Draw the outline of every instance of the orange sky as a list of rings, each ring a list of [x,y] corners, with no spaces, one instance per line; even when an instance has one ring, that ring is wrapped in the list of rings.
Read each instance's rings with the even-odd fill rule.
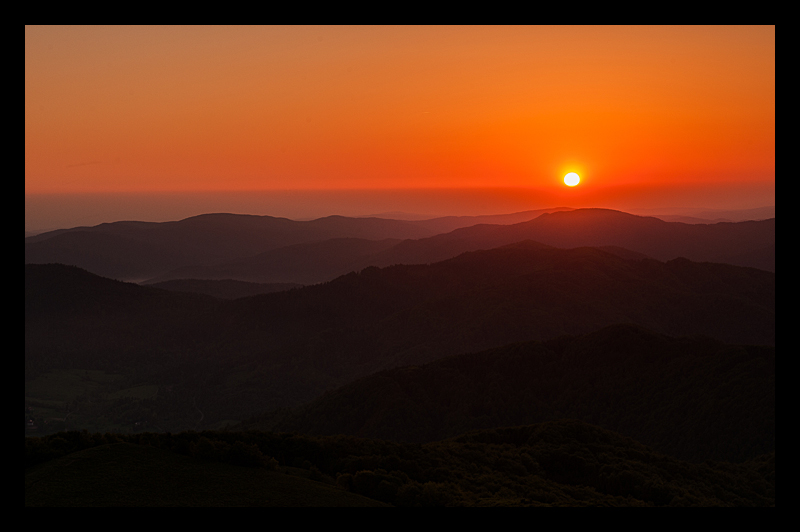
[[[613,200],[613,190],[757,186],[775,191],[775,27],[27,27],[25,49],[25,195],[45,193],[235,191],[289,189],[363,189],[489,187],[529,187],[563,194],[563,174],[575,170],[582,176],[581,192],[606,190],[592,201]]]

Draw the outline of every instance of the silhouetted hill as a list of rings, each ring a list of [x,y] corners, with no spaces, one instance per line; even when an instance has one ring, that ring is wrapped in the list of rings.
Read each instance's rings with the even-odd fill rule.
[[[760,222],[725,223],[708,225],[695,225],[665,222],[656,218],[636,216],[616,211],[600,209],[579,209],[545,214],[527,222],[510,225],[479,224],[427,238],[405,240],[390,246],[392,241],[373,242],[356,241],[346,244],[341,240],[300,244],[263,253],[257,256],[205,267],[190,267],[168,272],[155,280],[178,278],[237,279],[261,282],[295,282],[306,284],[324,282],[351,271],[359,271],[370,266],[382,267],[397,264],[426,264],[442,261],[468,251],[490,249],[525,240],[533,240],[561,248],[587,246],[626,250],[626,258],[649,257],[666,260],[684,257],[694,260],[729,263],[774,271],[774,219]]]
[[[775,245],[773,242],[771,245],[723,257],[720,261],[726,263],[740,266],[753,267],[775,272]]]
[[[406,444],[341,436],[320,437],[254,432],[216,432],[124,435],[66,432],[43,438],[26,438],[26,466],[25,477],[25,506],[318,506],[377,505],[373,500],[398,506],[775,506],[775,469],[774,452],[741,464],[710,462],[695,465],[660,454],[633,440],[595,426],[569,419],[541,424],[474,432],[449,440],[422,445]],[[272,467],[262,465],[265,458]]]
[[[122,442],[101,445],[80,450],[63,457],[26,470],[25,489],[25,507],[32,507],[186,507],[365,507],[386,506],[386,504],[341,489],[330,483],[317,482],[295,474],[216,462],[202,461],[165,449]]]
[[[281,418],[273,414],[241,424],[237,429],[261,429],[321,435],[344,434],[397,441],[424,442],[441,440],[471,430],[536,423],[563,418],[579,419],[629,436],[666,454],[690,461],[719,460],[740,462],[775,450],[775,348],[730,345],[708,338],[672,338],[630,325],[617,325],[584,335],[510,345],[483,352],[449,357],[427,365],[399,368],[371,375],[327,394]]]
[[[706,224],[724,222],[733,222],[766,220],[771,218],[775,218],[775,206],[768,206],[759,208],[728,210],[713,210],[697,208],[693,209],[684,209],[682,214],[649,214],[668,222],[681,222],[693,224],[699,223]]]
[[[373,240],[392,238],[418,238],[439,233],[437,227],[429,228],[424,223],[373,218],[350,218],[334,216],[303,222],[275,217],[226,214],[207,214],[173,222],[154,223],[144,222],[118,222],[47,232],[26,239],[26,263],[63,263],[78,266],[100,275],[114,278],[139,280],[154,277],[166,271],[185,266],[206,265],[233,259],[247,257],[273,249],[299,243],[325,240],[333,238],[357,238]]]
[[[448,216],[435,218],[424,220],[420,220],[419,223],[436,230],[437,234],[451,231],[463,227],[468,227],[480,224],[507,225],[529,221],[543,214],[557,212],[575,210],[567,207],[557,207],[555,208],[532,210],[508,214],[492,215],[462,216]]]
[[[209,266],[189,266],[167,272],[148,281],[147,284],[178,278],[211,279],[235,279],[249,282],[311,284],[327,281],[350,272],[363,269],[363,263],[368,263],[370,257],[397,244],[399,239],[373,240],[350,238],[338,238],[315,242],[296,244],[276,249],[247,258]]]
[[[171,291],[199,293],[222,299],[233,299],[288,290],[303,286],[295,283],[254,283],[229,279],[217,280],[191,279],[178,279],[163,282],[147,283],[147,286]]]
[[[328,281],[342,274],[372,266],[387,266],[395,264],[426,264],[451,258],[467,251],[493,248],[530,239],[560,248],[617,246],[661,260],[683,257],[698,261],[724,262],[774,270],[774,219],[757,222],[706,224],[682,224],[602,209],[579,209],[545,213],[529,221],[510,225],[483,224],[462,227],[477,220],[516,220],[515,214],[502,217],[451,217],[421,221],[407,221],[334,216],[306,222],[271,217],[217,214],[199,216],[176,222],[155,223],[123,222],[45,233],[26,239],[26,263],[62,263],[75,265],[106,277],[138,281],[149,279],[153,282],[184,278],[231,279],[255,282],[290,282],[309,284]],[[405,239],[391,245],[393,239]]]
[[[195,253],[187,257],[181,248],[124,235],[84,230],[76,230],[57,233],[46,240],[32,241],[26,238],[25,251],[25,264],[37,264],[58,263],[77,266],[97,274],[116,279],[135,280],[144,280],[166,269],[174,269],[190,261],[199,260]]]
[[[353,218],[341,216],[331,216],[309,221],[297,221],[267,216],[224,214],[205,214],[178,221],[161,223],[128,221],[106,223],[91,227],[79,227],[45,232],[26,238],[25,263],[61,263],[78,266],[99,275],[118,279],[139,281],[156,277],[176,268],[201,267],[253,256],[282,247],[342,238],[369,240],[404,239],[426,237],[488,220],[494,223],[528,220],[544,212],[554,212],[565,207],[505,215],[487,216],[452,216],[425,220],[411,221],[376,218]],[[237,280],[264,280],[266,276],[256,277],[251,275]],[[328,272],[324,280],[329,280],[337,275]],[[268,278],[263,282],[280,282]],[[213,275],[214,280],[226,278]],[[181,278],[173,275],[168,279]]]
[[[158,372],[179,363],[182,356],[207,343],[214,330],[208,324],[220,301],[198,294],[174,292],[103,278],[76,267],[57,264],[35,265],[25,265],[25,312],[26,378],[51,368],[114,368],[150,378],[157,378]]]
[[[771,344],[774,340],[774,274],[718,264],[701,264],[681,259],[664,263],[652,260],[630,261],[590,247],[562,251],[529,241],[488,251],[467,253],[456,258],[427,266],[398,266],[381,269],[371,268],[284,297],[297,297],[308,302],[296,308],[303,318],[286,309],[278,319],[297,320],[321,320],[328,328],[374,320],[376,343],[395,336],[412,323],[416,334],[443,334],[440,349],[460,345],[475,346],[535,337],[543,339],[569,332],[586,332],[618,322],[636,322],[667,334],[696,334],[702,332],[731,341]],[[276,304],[261,297],[241,302],[252,306],[251,312],[258,313],[262,304],[290,309],[297,303]],[[749,313],[745,327],[733,328],[726,325],[743,319],[733,317],[733,312]],[[368,331],[363,331],[361,342],[366,341]],[[764,318],[765,329],[757,325]]]
[[[178,294],[154,288],[147,288],[134,284],[101,277],[74,266],[59,264],[25,264],[25,316],[35,321],[40,316],[99,315],[122,311],[131,314],[150,311],[157,311],[165,307],[179,306],[184,311],[199,306],[208,306],[213,304],[210,298],[188,294]]]
[[[576,210],[544,214],[530,221],[506,226],[481,225],[459,229],[450,233],[403,243],[373,258],[374,265],[383,266],[398,263],[422,263],[439,261],[466,251],[492,248],[528,239],[561,248],[616,246],[661,260],[668,260],[683,257],[696,261],[722,262],[729,257],[737,256],[737,265],[761,267],[769,263],[770,246],[775,244],[775,219],[751,222],[708,224],[688,224],[664,221],[651,217],[643,217],[606,209],[576,209]],[[774,246],[770,257],[774,265]],[[742,264],[748,261],[747,256],[752,264]]]
[[[706,335],[730,343],[775,345],[774,274],[761,270],[678,259],[664,263],[652,259],[628,260],[595,248],[557,249],[533,242],[524,242],[497,249],[470,253],[436,264],[366,269],[320,285],[229,301],[115,282],[58,265],[26,265],[25,358],[28,378],[56,369],[88,369],[127,375],[129,388],[143,381],[162,390],[155,401],[134,403],[136,414],[169,430],[244,418],[261,411],[300,404],[360,377],[393,367],[430,362],[447,356],[482,350],[520,341],[545,340],[567,334],[585,334],[616,323],[633,323],[672,336]],[[81,413],[99,403],[96,399],[82,406]]]

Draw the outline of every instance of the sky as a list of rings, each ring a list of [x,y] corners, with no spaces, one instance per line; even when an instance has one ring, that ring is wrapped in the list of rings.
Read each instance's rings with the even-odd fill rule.
[[[426,214],[492,214],[558,206],[618,208],[624,210],[698,208],[751,208],[774,204],[775,166],[775,26],[607,27],[363,27],[27,26],[25,33],[25,168],[26,228],[130,219],[167,220],[205,212],[242,212],[304,218],[333,214],[374,214],[396,210]],[[578,172],[582,182],[572,189],[562,183],[566,172]]]

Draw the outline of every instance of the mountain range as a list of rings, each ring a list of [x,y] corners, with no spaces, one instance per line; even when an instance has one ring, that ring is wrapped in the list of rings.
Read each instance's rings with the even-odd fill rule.
[[[519,505],[533,497],[527,478],[545,478],[557,484],[536,495],[540,502],[588,500],[613,505],[716,501],[708,504],[774,504],[775,384],[775,313],[774,220],[689,224],[601,209],[555,209],[507,216],[504,224],[461,219],[410,221],[334,217],[307,222],[234,215],[210,215],[162,224],[127,222],[56,232],[26,239],[25,328],[26,430],[39,435],[80,428],[98,433],[174,433],[207,430],[206,454],[170,438],[145,437],[180,454],[225,457],[235,442],[241,452],[275,456],[282,467],[302,458],[340,488],[391,504],[474,504],[488,499],[479,475],[466,483],[433,467],[362,460],[351,469],[305,452],[318,444],[294,435],[277,452],[265,434],[283,432],[359,447],[354,437],[381,439],[380,446],[426,445],[468,453],[495,453],[494,441],[523,446],[507,466]],[[626,459],[667,462],[651,452],[697,464],[709,460],[742,463],[736,477],[688,496],[693,487],[654,488],[674,481],[674,470],[704,476],[688,465],[670,465],[643,484],[624,480],[628,466],[597,451],[613,439]],[[83,436],[77,450],[97,444],[108,459],[132,451],[113,437]],[[74,437],[62,433],[30,456],[56,456]],[[537,447],[531,434],[550,434],[559,441],[557,450]],[[625,437],[653,450],[632,450]],[[743,491],[724,483],[751,482]],[[578,496],[579,484],[597,491]],[[165,464],[172,458],[151,456]]]
[[[372,267],[319,285],[228,301],[197,294],[173,292],[102,278],[71,266],[26,265],[26,373],[31,377],[55,367],[88,369],[130,374],[130,378],[182,390],[184,400],[191,395],[208,420],[237,419],[271,408],[294,406],[360,377],[393,367],[431,362],[447,356],[496,347],[513,342],[548,339],[567,334],[584,334],[616,323],[634,323],[658,333],[676,336],[705,335],[730,343],[775,345],[774,273],[756,269],[678,259],[666,262],[649,259],[629,259],[595,248],[560,249],[528,241],[492,250],[472,252],[436,264]],[[232,393],[239,397],[232,403],[226,398]],[[184,415],[195,410],[184,404]]]
[[[60,263],[78,266],[99,275],[122,280],[154,282],[178,279],[226,279],[262,283],[288,283],[311,284],[328,281],[341,275],[368,267],[439,262],[467,251],[489,249],[528,239],[563,248],[586,246],[618,246],[662,261],[682,257],[697,261],[720,262],[775,271],[775,238],[774,219],[733,223],[685,224],[602,209],[561,210],[550,212],[534,211],[501,217],[451,217],[420,221],[333,217],[304,222],[269,217],[220,214],[199,216],[172,223],[119,222],[50,232],[26,238],[25,263]],[[529,220],[507,225],[474,221],[514,221],[521,217]]]

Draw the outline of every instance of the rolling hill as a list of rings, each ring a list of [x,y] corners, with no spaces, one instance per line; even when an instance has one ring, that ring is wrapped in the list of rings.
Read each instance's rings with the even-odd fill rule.
[[[256,432],[213,432],[169,434],[110,435],[69,432],[42,438],[26,438],[25,500],[25,506],[376,506],[383,505],[432,507],[437,506],[775,506],[775,467],[774,452],[740,464],[709,462],[695,465],[658,453],[633,440],[599,427],[572,420],[473,432],[448,440],[421,445],[340,436],[320,437]],[[277,471],[231,464],[231,451],[237,448],[251,455],[266,456],[277,463]]]
[[[25,342],[26,378],[33,379],[53,370],[86,369],[127,376],[118,386],[131,387],[146,384],[158,387],[157,399],[127,402],[125,420],[145,420],[168,431],[242,419],[265,410],[299,405],[356,379],[383,370],[506,345],[510,343],[589,333],[617,323],[632,323],[669,336],[703,335],[734,344],[775,345],[775,299],[774,272],[680,259],[664,262],[648,259],[627,259],[597,248],[558,249],[533,242],[524,242],[492,250],[472,252],[436,264],[365,269],[323,284],[229,301],[112,281],[72,267],[53,265],[26,265],[26,311]],[[101,418],[87,410],[101,403],[86,396],[80,407],[85,422]]]
[[[267,414],[236,426],[236,430],[257,429],[320,435],[346,434],[361,437],[421,443],[446,439],[473,430],[537,423],[565,418],[578,419],[628,436],[665,454],[689,461],[715,460],[740,462],[775,450],[775,348],[731,345],[707,338],[672,338],[632,325],[616,325],[583,335],[508,345],[483,352],[450,357],[422,366],[410,366],[384,371],[348,384],[292,411]]]
[[[469,251],[490,249],[526,240],[532,240],[560,248],[587,247],[608,247],[623,248],[639,256],[667,260],[681,257],[696,261],[725,263],[775,271],[775,220],[709,224],[689,224],[663,221],[657,218],[637,216],[617,211],[601,209],[577,209],[543,214],[532,220],[510,225],[480,224],[425,238],[375,242],[340,240],[299,244],[265,252],[256,256],[203,267],[190,267],[170,271],[153,280],[188,278],[221,279],[232,278],[256,282],[293,282],[311,284],[328,281],[343,274],[373,266],[383,267],[398,264],[428,264],[448,259]]]
[[[311,284],[329,281],[341,275],[373,266],[435,263],[469,251],[489,249],[529,239],[560,248],[614,246],[664,261],[682,257],[697,261],[720,262],[775,271],[775,220],[709,224],[684,224],[604,209],[580,209],[527,213],[531,220],[507,225],[481,223],[466,226],[477,220],[513,220],[517,217],[455,217],[421,221],[407,221],[335,216],[307,222],[267,217],[216,214],[163,223],[124,222],[45,233],[26,239],[26,263],[60,263],[75,265],[102,276],[123,280],[156,282],[180,279],[230,279],[250,282]]]

